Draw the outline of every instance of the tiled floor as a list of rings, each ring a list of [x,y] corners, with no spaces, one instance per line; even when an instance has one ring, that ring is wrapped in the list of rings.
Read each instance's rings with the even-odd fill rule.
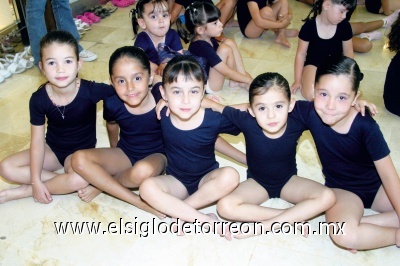
[[[188,265],[260,265],[271,264],[304,265],[308,264],[369,265],[397,265],[400,258],[400,251],[394,246],[371,251],[360,252],[353,254],[334,246],[327,235],[311,235],[307,239],[297,235],[258,236],[249,239],[228,241],[214,235],[190,235],[179,237],[170,234],[162,235],[149,233],[149,237],[141,237],[137,234],[113,234],[89,235],[86,230],[83,235],[56,235],[54,222],[102,222],[103,230],[108,223],[132,222],[136,226],[143,221],[160,223],[149,214],[107,195],[101,195],[89,204],[82,202],[75,193],[70,195],[56,196],[50,205],[35,204],[31,198],[24,199],[0,205],[0,265],[141,265],[145,264]],[[29,123],[28,104],[30,96],[44,80],[37,69],[31,69],[21,74],[13,76],[0,85],[0,159],[29,146],[30,127]],[[379,106],[379,113],[376,118],[380,125],[389,144],[396,167],[400,172],[400,144],[398,132],[400,131],[400,118],[387,112],[383,106],[382,93],[386,69],[394,54],[383,48],[385,38],[374,42],[374,49],[369,54],[356,54],[355,57],[365,75],[365,79],[360,86],[364,97]],[[108,58],[117,47],[133,44],[133,35],[129,18],[129,8],[120,9],[87,32],[80,43],[86,48],[99,54],[97,62],[85,63],[80,73],[81,77],[91,80],[108,82]],[[293,66],[297,43],[296,38],[290,40],[292,47],[288,49],[274,43],[270,32],[255,40],[244,39],[238,28],[229,28],[224,31],[228,37],[235,39],[239,46],[248,72],[254,76],[267,71],[274,71],[283,74],[291,83],[293,79]],[[299,175],[323,182],[320,165],[309,133],[305,133],[299,142],[297,160]],[[294,12],[292,27],[299,28],[302,24],[301,20],[306,16],[310,6],[291,0],[291,5]],[[222,95],[228,103],[244,102],[247,98],[246,91],[224,88]],[[106,146],[108,142],[102,118],[101,104],[99,105],[98,118],[98,134],[99,146]],[[362,5],[353,15],[353,21],[366,21],[380,18],[380,16],[367,13]],[[245,180],[245,168],[219,156],[218,161],[223,165],[232,165],[240,171],[241,179]],[[225,137],[236,146],[244,150],[243,136],[231,137]],[[290,205],[282,200],[273,199],[264,204],[284,208]],[[1,180],[0,190],[17,186]],[[310,221],[313,226],[323,220],[325,216],[320,216]],[[215,205],[207,208],[215,212]],[[297,93],[296,99],[303,98]]]

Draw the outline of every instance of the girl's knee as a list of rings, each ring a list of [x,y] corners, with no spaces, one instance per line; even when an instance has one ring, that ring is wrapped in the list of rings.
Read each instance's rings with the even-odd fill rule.
[[[320,194],[319,199],[318,201],[322,204],[320,205],[324,205],[326,209],[328,209],[334,205],[336,201],[336,197],[332,189],[328,188],[324,188]]]
[[[146,178],[141,184],[139,188],[140,197],[147,201],[152,198],[157,197],[157,184],[153,178]]]
[[[78,150],[72,155],[71,162],[72,168],[76,171],[80,171],[85,169],[85,165],[87,165],[88,161],[87,153],[86,152],[82,150]]]
[[[68,177],[70,185],[72,189],[77,191],[78,190],[86,187],[90,184],[79,175],[75,173],[73,173],[68,176]]]
[[[354,46],[354,51],[357,52],[361,53],[365,53],[369,52],[372,48],[373,46],[372,42],[369,41],[365,39],[365,41],[359,42],[355,45]]]
[[[15,181],[13,180],[12,179],[12,173],[15,172],[14,166],[10,161],[10,160],[5,159],[1,161],[0,162],[0,176],[7,180],[11,181]]]
[[[220,169],[222,171],[219,177],[219,181],[221,188],[223,188],[231,191],[237,187],[239,183],[240,179],[240,177],[238,173],[234,168],[230,167],[225,167]]]
[[[228,195],[220,199],[217,203],[217,211],[222,217],[230,219],[234,219],[234,214],[236,213],[235,206],[236,206],[232,197]]]
[[[155,168],[148,162],[144,161],[139,161],[132,167],[130,172],[129,175],[130,178],[132,182],[136,184],[140,184],[146,179],[154,175]]]
[[[265,7],[260,10],[260,14],[263,19],[271,20],[274,19],[274,14],[273,10],[269,7]]]
[[[333,230],[330,231],[330,236],[333,242],[338,245],[344,248],[351,249],[357,246],[357,239],[358,239],[357,235],[355,231],[345,227],[344,230],[347,230],[343,233],[338,231],[341,231],[337,228],[333,227]]]

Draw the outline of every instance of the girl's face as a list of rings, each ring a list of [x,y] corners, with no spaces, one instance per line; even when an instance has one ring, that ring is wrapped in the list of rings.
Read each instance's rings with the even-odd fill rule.
[[[42,72],[46,77],[51,84],[55,87],[61,88],[65,88],[75,83],[76,78],[79,71],[82,65],[82,61],[77,58],[74,48],[70,45],[66,44],[53,43],[49,45],[42,49],[42,57],[39,66]]]
[[[267,137],[275,139],[281,137],[285,131],[289,112],[291,112],[294,106],[295,102],[294,100],[289,101],[287,97],[282,89],[277,87],[272,87],[265,93],[261,95],[254,96],[252,105],[249,110],[251,115],[256,118],[257,123],[262,129],[264,133]]]
[[[132,58],[126,57],[122,57],[116,61],[112,71],[111,81],[114,87],[117,94],[120,98],[126,104],[131,107],[138,107],[148,95],[148,87],[150,83],[150,76],[147,70],[145,70],[137,60]]]
[[[204,34],[208,36],[209,37],[216,37],[220,36],[223,30],[223,25],[219,19],[218,20],[211,22],[207,23],[204,27]]]
[[[314,95],[315,93],[314,102],[315,110],[324,123],[332,127],[339,127],[347,122],[348,115],[359,94],[352,90],[352,83],[348,75],[341,75],[337,76],[333,75],[325,75],[320,77],[319,81],[315,86]]]
[[[183,121],[188,121],[197,114],[200,109],[202,99],[204,95],[204,85],[201,81],[197,81],[193,76],[190,80],[186,78],[182,75],[178,75],[177,81],[169,84],[164,84],[164,86],[161,90],[163,97],[167,102],[171,113],[178,118]]]
[[[346,7],[340,4],[333,4],[330,0],[323,2],[323,8],[327,10],[327,15],[328,21],[332,24],[336,25],[343,21],[346,17],[348,11]]]
[[[168,31],[170,26],[170,17],[167,4],[163,2],[162,4],[157,4],[154,7],[153,3],[148,3],[144,5],[144,10],[141,18],[138,19],[138,23],[141,28],[151,35],[153,35],[156,37],[164,37]]]

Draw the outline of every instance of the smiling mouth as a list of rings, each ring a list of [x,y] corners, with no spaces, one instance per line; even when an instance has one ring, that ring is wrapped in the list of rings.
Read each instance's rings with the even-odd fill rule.
[[[69,77],[57,77],[56,80],[63,81],[67,79]]]
[[[130,94],[125,95],[129,98],[134,98],[138,96],[140,94],[138,93],[134,93]]]

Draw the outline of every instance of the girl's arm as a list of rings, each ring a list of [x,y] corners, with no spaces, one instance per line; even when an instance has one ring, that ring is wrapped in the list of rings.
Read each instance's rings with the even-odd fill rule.
[[[381,179],[386,193],[391,203],[400,220],[400,193],[399,195],[400,187],[400,180],[397,172],[394,166],[390,155],[389,155],[377,161],[374,161],[375,166]]]
[[[296,54],[294,68],[295,79],[293,85],[292,83],[291,90],[292,94],[295,94],[297,90],[301,89],[302,83],[302,75],[306,56],[309,44],[309,42],[304,41],[300,39],[299,38],[297,52]]]
[[[118,140],[119,136],[119,124],[114,121],[107,121],[106,124],[107,131],[111,148],[113,148],[117,147]]]
[[[285,28],[290,24],[290,20],[288,16],[284,17],[281,21],[274,21],[265,19],[261,17],[260,9],[259,8],[256,2],[251,1],[247,3],[252,19],[256,25],[257,27],[265,29],[278,29]]]
[[[153,75],[157,74],[158,68],[159,66],[156,64],[150,61],[151,75]]]
[[[170,17],[171,25],[176,21],[181,11],[183,6],[179,4],[178,4],[175,2],[172,8],[170,13]]]
[[[32,195],[35,200],[41,203],[51,203],[52,199],[51,195],[44,183],[41,180],[41,175],[43,168],[45,153],[45,125],[37,126],[31,125],[31,132],[30,155],[30,163],[31,183],[33,191]]]
[[[218,103],[205,97],[206,98],[203,98],[201,105],[204,108],[210,108],[214,111],[217,112],[222,113],[224,109],[227,106]],[[247,103],[242,103],[244,104],[239,104],[231,105],[229,106],[242,111],[247,111],[249,106],[249,104]]]
[[[235,70],[230,68],[225,62],[221,61],[221,62],[214,66],[215,71],[216,70],[224,76],[227,77],[232,80],[239,82],[245,83],[249,85],[252,81],[252,77],[248,74],[243,74]]]
[[[342,44],[343,50],[343,54],[348,57],[354,59],[354,52],[353,48],[352,39],[351,39],[347,41],[343,41]]]

